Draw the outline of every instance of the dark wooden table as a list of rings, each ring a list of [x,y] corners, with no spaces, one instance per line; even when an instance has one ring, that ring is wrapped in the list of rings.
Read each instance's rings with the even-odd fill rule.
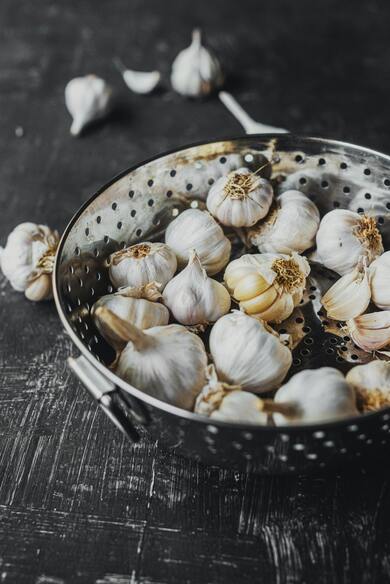
[[[380,583],[390,581],[390,472],[386,467],[371,475],[358,473],[321,477],[266,478],[206,467],[162,451],[157,444],[145,442],[131,448],[95,406],[67,369],[66,360],[73,348],[63,332],[53,304],[31,305],[1,278],[0,477],[0,582],[20,584],[231,583]],[[100,185],[129,165],[179,144],[240,133],[239,127],[215,98],[200,104],[182,99],[168,90],[168,68],[177,51],[188,43],[192,26],[202,25],[208,41],[222,56],[229,73],[228,87],[257,119],[298,132],[353,141],[390,152],[390,43],[388,2],[257,0],[170,1],[144,0],[100,2],[89,0],[21,2],[2,0],[0,7],[0,220],[2,244],[13,226],[25,220],[47,223],[61,230],[83,201]],[[110,123],[100,125],[78,141],[68,134],[70,119],[64,107],[63,89],[69,78],[92,72],[103,76],[117,88],[119,106]],[[114,54],[136,69],[158,68],[164,73],[167,89],[147,98],[129,94],[111,63]],[[15,134],[16,127],[24,128],[22,138]]]

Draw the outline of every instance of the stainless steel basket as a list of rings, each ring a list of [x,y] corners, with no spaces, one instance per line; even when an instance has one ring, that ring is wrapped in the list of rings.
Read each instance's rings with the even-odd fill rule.
[[[139,440],[145,432],[166,447],[175,449],[178,453],[206,463],[262,473],[304,472],[358,460],[366,456],[387,454],[390,437],[390,410],[386,409],[345,421],[298,427],[266,427],[215,422],[172,406],[151,397],[120,379],[107,367],[114,354],[90,320],[89,309],[100,296],[112,290],[104,261],[111,252],[126,244],[162,237],[166,226],[172,218],[189,206],[201,206],[210,185],[222,175],[243,165],[255,170],[263,164],[265,157],[272,161],[272,178],[278,193],[292,187],[303,191],[316,203],[322,214],[338,206],[376,214],[388,248],[387,219],[390,207],[390,157],[361,147],[333,141],[282,134],[252,136],[192,146],[163,155],[129,169],[100,189],[75,215],[64,232],[58,251],[54,276],[54,295],[58,312],[65,328],[81,354],[77,359],[68,359],[72,368],[112,421],[133,441]],[[368,358],[320,314],[321,287],[333,276],[320,269],[313,273],[305,303],[284,326],[301,340],[294,350],[294,361],[290,375],[304,368],[315,368],[325,365],[335,366],[344,371]]]

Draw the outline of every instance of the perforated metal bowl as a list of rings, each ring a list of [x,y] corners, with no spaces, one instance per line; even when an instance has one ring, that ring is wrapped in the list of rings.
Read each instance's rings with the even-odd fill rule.
[[[208,463],[264,473],[303,472],[358,460],[366,455],[387,454],[390,437],[390,409],[383,410],[344,421],[299,427],[267,427],[215,422],[164,403],[131,386],[112,373],[108,367],[114,353],[95,328],[90,317],[90,307],[102,295],[112,291],[104,261],[111,252],[125,245],[155,238],[161,240],[165,228],[171,219],[190,205],[201,207],[211,183],[231,170],[245,165],[256,171],[264,162],[264,156],[272,161],[272,177],[277,193],[294,187],[306,193],[318,206],[322,214],[338,206],[376,214],[386,245],[390,247],[387,227],[390,204],[390,158],[377,152],[340,142],[281,134],[252,136],[192,146],[166,154],[125,171],[102,188],[77,212],[66,229],[59,246],[54,275],[54,297],[63,325],[81,354],[79,358],[70,360],[70,365],[113,422],[133,440],[137,440],[146,432],[163,445],[189,457]],[[303,368],[315,368],[328,365],[347,371],[352,365],[367,360],[367,355],[355,348],[335,323],[324,322],[324,316],[319,315],[321,288],[327,287],[334,276],[321,269],[314,269],[305,301],[282,327],[291,333],[297,344],[290,376]]]

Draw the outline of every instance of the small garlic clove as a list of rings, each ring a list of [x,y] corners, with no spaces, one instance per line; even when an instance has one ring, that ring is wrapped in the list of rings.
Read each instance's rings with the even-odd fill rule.
[[[52,279],[50,275],[43,273],[33,278],[28,285],[25,291],[25,295],[28,300],[36,302],[52,299]]]
[[[348,321],[347,322],[348,333],[354,343],[360,348],[368,352],[373,352],[383,348],[390,344],[390,310],[386,311],[364,314]]]
[[[266,322],[272,322],[278,324],[282,322],[288,318],[292,313],[295,307],[293,299],[291,295],[285,295],[276,298],[269,306],[250,314]],[[243,309],[248,312],[245,308]]]
[[[259,274],[253,273],[249,273],[247,277],[241,279],[237,281],[237,284],[234,289],[234,294],[235,298],[239,301],[243,301],[253,299],[253,296],[259,294],[263,294],[270,288],[271,284],[264,278]]]
[[[194,98],[208,95],[223,84],[224,78],[220,64],[217,58],[208,50],[201,45],[201,31],[197,29],[192,32],[192,42],[190,46],[179,53],[172,64],[171,83],[174,90],[181,95]]]
[[[149,94],[156,88],[160,81],[161,75],[159,71],[144,72],[129,69],[123,65],[119,58],[115,58],[114,63],[122,75],[124,81],[128,88],[135,93],[140,94]]]
[[[94,75],[86,75],[88,76],[73,78],[67,85],[65,89],[65,101],[67,109],[73,118],[73,122],[70,129],[70,133],[74,136],[78,136],[88,124],[105,116],[108,112],[111,104],[112,96],[112,90],[104,80]]]
[[[246,313],[251,315],[258,314],[267,310],[271,307],[278,298],[278,294],[274,286],[270,285],[264,292],[253,291],[257,295],[252,297],[247,300],[240,300],[240,306]]]
[[[375,411],[381,408],[390,406],[390,362],[377,360],[361,365],[355,366],[347,373],[346,378],[347,382],[353,387],[357,395],[357,401],[359,410],[363,412]]]
[[[369,268],[372,300],[378,308],[385,310],[390,309],[390,251],[387,251],[373,261]]]
[[[341,277],[327,292],[322,299],[322,303],[329,317],[335,320],[346,321],[356,317],[364,313],[370,303],[371,293],[369,276],[365,261],[361,265],[357,266],[353,271]]]

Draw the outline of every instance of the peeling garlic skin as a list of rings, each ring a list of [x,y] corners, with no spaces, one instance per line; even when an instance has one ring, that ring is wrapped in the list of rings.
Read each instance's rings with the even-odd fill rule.
[[[208,194],[206,202],[208,210],[222,224],[226,226],[241,227],[250,227],[266,216],[271,206],[273,198],[273,189],[269,181],[256,175],[246,168],[242,167],[217,180],[210,190]]]
[[[335,320],[346,321],[354,318],[364,313],[370,302],[371,297],[370,278],[368,270],[364,262],[362,266],[357,266],[353,271],[343,276],[326,292],[321,301],[329,317]]]
[[[358,263],[361,257],[365,257],[368,265],[383,252],[382,239],[374,218],[343,209],[336,209],[326,214],[321,221],[316,238],[318,259],[325,266],[341,275],[345,275],[353,270]]]
[[[385,310],[390,309],[390,251],[387,251],[374,260],[370,266],[369,271],[370,275],[372,300],[378,308]]]
[[[348,333],[352,340],[358,347],[367,352],[373,352],[387,347],[390,343],[390,310],[364,314],[347,321],[347,325]]]
[[[314,424],[318,422],[328,422],[358,415],[356,404],[356,397],[354,391],[347,382],[341,372],[331,367],[324,367],[314,370],[305,370],[296,374],[276,392],[274,400],[276,404],[289,404],[296,413],[288,417],[280,413],[273,413],[274,422],[277,426],[286,425]]]
[[[202,211],[198,209],[188,209],[183,212],[169,224],[166,230],[165,239],[168,246],[175,252],[179,269],[185,267],[189,260],[192,248],[195,250],[201,262],[203,267],[210,276],[216,274],[224,268],[230,259],[231,248],[231,244],[229,240],[225,235],[221,227],[207,211]]]
[[[276,389],[284,379],[292,363],[292,355],[290,349],[281,342],[279,336],[265,327],[263,323],[238,311],[235,311],[220,318],[213,327],[210,334],[210,351],[219,379],[230,384],[239,385],[245,390],[262,393]]]
[[[66,106],[73,119],[73,122],[70,129],[70,133],[74,136],[78,136],[88,123],[104,117],[108,112],[111,104],[112,94],[112,90],[104,80],[94,75],[86,75],[88,76],[73,78],[67,85],[65,89],[65,100]]]

